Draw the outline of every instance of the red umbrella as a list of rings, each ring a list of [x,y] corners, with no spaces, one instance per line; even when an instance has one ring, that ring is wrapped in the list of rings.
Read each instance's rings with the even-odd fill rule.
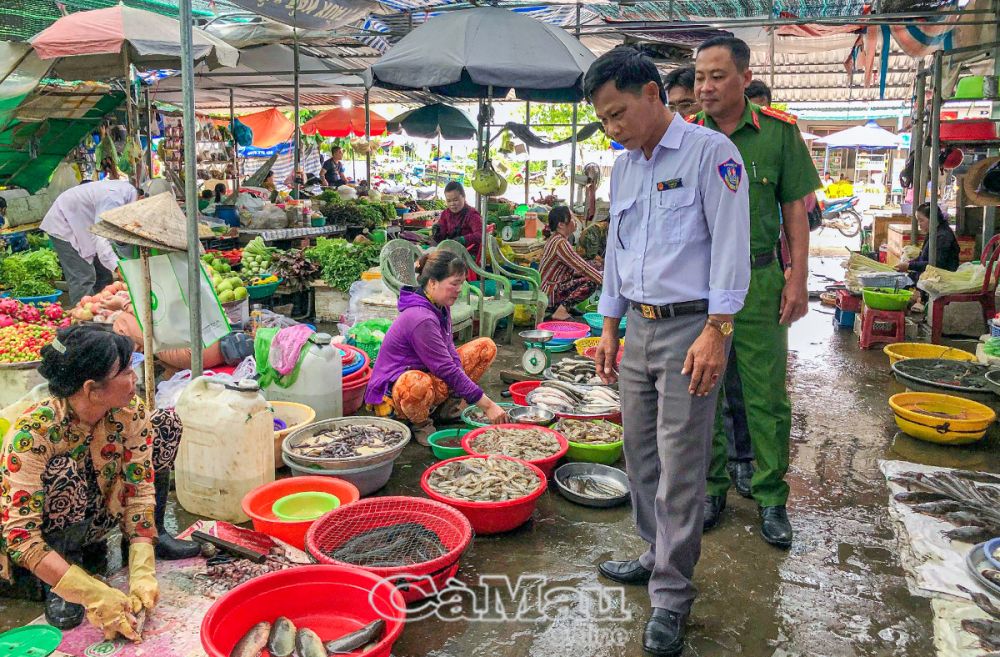
[[[75,12],[61,17],[46,29],[32,37],[30,41],[39,58],[45,60],[60,58],[54,72],[65,79],[100,79],[110,76],[122,76],[127,62],[145,70],[179,67],[181,54],[180,23],[174,18],[118,4],[114,6],[90,11]],[[195,61],[206,60],[210,68],[222,66],[235,66],[239,57],[239,51],[200,29],[193,29],[193,54]]]
[[[358,107],[350,108],[337,108],[325,111],[314,117],[301,126],[300,131],[305,135],[319,134],[325,137],[332,137],[363,136],[365,132],[365,113],[363,108]],[[370,129],[369,136],[383,134],[386,130],[387,119],[371,111],[370,116]]]

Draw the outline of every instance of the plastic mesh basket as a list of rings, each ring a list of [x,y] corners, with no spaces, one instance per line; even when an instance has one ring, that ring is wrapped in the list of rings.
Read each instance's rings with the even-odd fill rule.
[[[459,511],[441,502],[416,497],[390,496],[362,500],[343,506],[328,513],[315,522],[306,535],[306,550],[320,563],[343,565],[361,568],[382,577],[391,578],[409,602],[433,594],[457,569],[459,559],[472,540],[473,534],[471,523]]]

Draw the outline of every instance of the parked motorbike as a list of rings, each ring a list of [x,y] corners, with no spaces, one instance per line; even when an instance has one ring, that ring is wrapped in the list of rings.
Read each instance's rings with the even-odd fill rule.
[[[822,212],[822,220],[819,226],[821,230],[827,228],[834,228],[846,237],[853,237],[859,234],[862,227],[862,217],[854,208],[860,203],[858,197],[853,197],[823,201],[818,201]]]

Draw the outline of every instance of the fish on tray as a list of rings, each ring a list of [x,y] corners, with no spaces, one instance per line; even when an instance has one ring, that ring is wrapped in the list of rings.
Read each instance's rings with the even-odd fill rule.
[[[612,499],[625,495],[629,492],[619,484],[606,478],[589,475],[574,475],[564,479],[563,483],[568,490],[580,496],[595,499]]]
[[[325,649],[329,655],[337,655],[349,653],[361,649],[370,644],[378,643],[385,631],[386,625],[384,620],[380,619],[370,623],[358,630],[326,643]]]
[[[587,415],[603,415],[619,413],[621,409],[619,394],[615,391],[605,387],[583,387],[560,381],[545,381],[537,388],[531,391],[526,398],[529,404],[557,413]]]
[[[603,383],[596,373],[596,364],[592,359],[583,357],[570,357],[565,358],[551,366],[551,373],[556,379],[572,383],[583,384],[598,385]]]
[[[906,488],[906,492],[896,494],[893,498],[908,505],[916,512],[935,517],[955,525],[954,529],[944,531],[943,535],[951,540],[973,544],[985,541],[1000,535],[1000,489],[993,485],[1000,482],[995,476],[965,471],[940,471],[931,473],[915,472],[906,472],[890,477],[890,481]]]
[[[286,657],[294,653],[295,657],[328,657],[328,655],[340,655],[354,652],[363,653],[375,646],[383,637],[386,627],[385,621],[381,619],[372,622],[358,630],[329,641],[325,644],[316,632],[308,628],[298,628],[287,618],[279,617],[274,624],[264,621],[255,624],[236,644],[230,653],[230,657],[260,657],[266,654],[272,657]]]

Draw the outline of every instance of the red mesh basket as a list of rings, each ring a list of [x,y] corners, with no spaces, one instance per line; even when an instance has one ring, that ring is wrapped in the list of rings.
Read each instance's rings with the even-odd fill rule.
[[[441,502],[408,496],[389,496],[362,500],[334,509],[315,522],[307,533],[305,543],[307,551],[320,563],[344,565],[362,569],[384,578],[390,578],[408,603],[434,595],[444,588],[445,584],[458,570],[460,557],[472,540],[473,532],[471,524],[459,511]],[[432,532],[447,552],[439,557],[406,565],[392,566],[365,565],[339,560],[329,554],[359,535],[377,529],[406,524],[412,523]],[[415,557],[405,537],[392,554]]]

